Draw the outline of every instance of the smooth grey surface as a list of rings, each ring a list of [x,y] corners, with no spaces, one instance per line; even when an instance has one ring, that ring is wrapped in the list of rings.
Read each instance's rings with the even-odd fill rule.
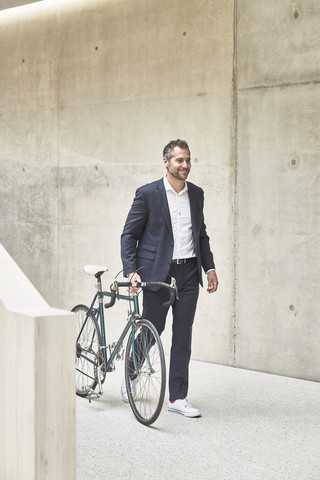
[[[319,265],[320,211],[319,115],[320,94],[319,73],[320,35],[319,22],[320,2],[316,0],[295,1],[259,0],[252,2],[237,0],[237,96],[236,221],[236,304],[234,366],[319,381],[320,364],[319,343],[319,296],[316,292],[320,277]]]
[[[107,264],[110,273],[104,279],[106,288],[121,269],[120,236],[137,187],[165,175],[161,150],[171,138],[185,137],[190,143],[194,160],[190,181],[201,185],[206,193],[205,211],[206,222],[218,263],[221,287],[219,295],[203,294],[198,311],[198,334],[194,343],[194,358],[226,364],[233,361],[234,268],[233,183],[232,91],[234,2],[177,0],[168,2],[144,0],[69,0],[53,2],[49,1],[0,12],[0,89],[3,94],[0,100],[0,240],[49,303],[70,310],[77,302],[85,303],[95,289],[82,272],[84,264]],[[214,350],[210,347],[213,336],[216,340]]]
[[[235,362],[237,367],[248,368],[313,380],[319,380],[320,363],[319,346],[319,320],[320,297],[314,292],[320,280],[318,253],[320,233],[320,187],[319,140],[315,140],[319,135],[320,114],[319,110],[320,84],[260,90],[251,89],[240,92],[238,99],[239,109],[238,133],[239,139],[238,174],[238,193],[239,215],[237,221],[238,228],[237,263],[237,329]]]
[[[0,240],[49,304],[69,310],[77,303],[87,302],[95,291],[93,282],[81,272],[86,263],[106,264],[110,269],[103,282],[107,289],[121,268],[120,235],[137,186],[163,176],[162,148],[171,138],[184,137],[190,142],[193,164],[189,179],[205,190],[205,219],[213,250],[220,282],[217,294],[209,295],[202,288],[195,323],[192,354],[194,359],[320,381],[319,277],[320,173],[319,150],[319,101],[320,3],[316,0],[254,0],[175,0],[163,2],[148,0],[56,0],[0,11]],[[108,317],[108,332],[113,340],[118,318],[126,317],[115,308]],[[168,354],[170,341],[170,322],[162,339]]]
[[[203,417],[192,419],[167,411],[167,397],[162,413],[152,427],[146,427],[138,423],[132,413],[129,405],[123,403],[120,398],[123,364],[117,362],[117,370],[109,375],[104,385],[105,393],[99,400],[90,402],[77,397],[77,480],[87,480],[97,478],[172,480],[190,479],[245,480],[318,480],[320,469],[319,447],[320,443],[320,419],[319,406],[320,384],[312,382],[193,361],[191,365],[191,386],[188,400],[201,411]]]

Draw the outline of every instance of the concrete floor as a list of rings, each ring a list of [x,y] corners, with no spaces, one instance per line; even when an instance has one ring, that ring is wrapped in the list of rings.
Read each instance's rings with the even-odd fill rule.
[[[102,479],[203,480],[207,479],[230,480],[320,480],[320,384],[311,382],[193,361],[190,367],[190,383],[189,402],[201,410],[202,417],[193,419],[167,411],[167,395],[161,415],[151,427],[146,427],[137,422],[128,404],[124,404],[120,398],[120,387],[123,375],[123,362],[117,363],[117,370],[109,375],[104,384],[104,394],[100,399],[90,402],[77,397],[77,480]]]

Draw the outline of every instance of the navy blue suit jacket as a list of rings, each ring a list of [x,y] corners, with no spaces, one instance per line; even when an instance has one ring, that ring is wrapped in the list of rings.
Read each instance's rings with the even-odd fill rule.
[[[128,215],[121,238],[121,254],[125,276],[138,270],[143,281],[166,281],[171,263],[174,245],[170,214],[163,179],[160,179],[137,189],[134,200]],[[201,266],[206,271],[215,267],[204,220],[203,210],[204,198],[203,189],[187,181],[190,205],[194,244],[198,264],[199,280],[202,286]]]

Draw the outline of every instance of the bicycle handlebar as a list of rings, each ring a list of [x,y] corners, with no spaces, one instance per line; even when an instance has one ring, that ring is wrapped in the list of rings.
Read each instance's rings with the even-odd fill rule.
[[[175,279],[172,277],[171,285],[163,282],[154,282],[156,281],[148,282],[114,282],[111,286],[111,294],[112,292],[111,298],[109,302],[105,304],[105,308],[109,308],[113,306],[115,302],[117,293],[119,287],[128,287],[126,288],[133,287],[141,288],[148,287],[160,287],[169,289],[170,296],[169,300],[163,303],[163,307],[168,307],[172,305],[177,297],[179,299],[178,291]]]
[[[157,286],[168,288],[170,295],[170,297],[168,301],[163,303],[163,307],[167,307],[172,306],[176,298],[178,299],[178,291],[176,285],[175,279],[172,279],[173,281],[170,285],[162,282],[142,282],[141,284],[142,288],[144,286],[150,287]]]

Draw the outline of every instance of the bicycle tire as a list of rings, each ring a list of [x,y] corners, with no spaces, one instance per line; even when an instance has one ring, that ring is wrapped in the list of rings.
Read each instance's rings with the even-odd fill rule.
[[[98,382],[96,373],[97,363],[101,361],[101,343],[102,343],[100,330],[95,316],[90,312],[88,307],[84,305],[77,305],[71,310],[77,314],[77,328],[76,351],[76,394],[81,397],[87,397],[96,387]]]
[[[158,417],[162,408],[165,394],[166,374],[165,358],[162,343],[159,335],[153,324],[149,320],[142,319],[135,322],[128,339],[125,357],[125,379],[129,402],[132,410],[135,416],[139,422],[145,425],[151,425]]]

